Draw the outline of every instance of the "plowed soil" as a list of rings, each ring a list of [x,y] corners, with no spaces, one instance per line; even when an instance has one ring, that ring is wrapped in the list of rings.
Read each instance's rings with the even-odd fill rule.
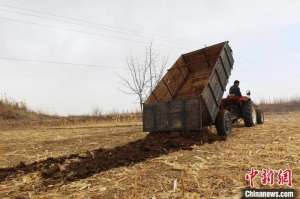
[[[267,114],[265,124],[249,128],[243,127],[243,123],[236,124],[232,134],[226,139],[217,136],[213,128],[205,129],[201,132],[185,134],[175,133],[147,134],[142,132],[142,126],[138,123],[133,123],[113,125],[99,125],[41,128],[29,130],[6,130],[0,132],[0,198],[240,198],[242,189],[248,185],[245,179],[245,175],[251,167],[258,169],[293,169],[293,188],[300,189],[300,113]],[[254,187],[272,188],[268,185],[262,186],[257,179]],[[280,187],[278,184],[272,187]]]

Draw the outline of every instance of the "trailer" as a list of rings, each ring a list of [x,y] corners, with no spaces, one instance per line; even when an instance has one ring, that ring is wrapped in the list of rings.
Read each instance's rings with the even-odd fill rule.
[[[224,93],[233,67],[234,61],[231,48],[228,41],[220,43],[181,55],[174,64],[167,72],[157,85],[143,105],[143,130],[150,133],[181,131],[179,132],[199,131],[204,127],[212,125],[219,121],[224,125],[227,122],[219,120],[226,120],[225,114],[220,113],[220,108],[222,97]]]

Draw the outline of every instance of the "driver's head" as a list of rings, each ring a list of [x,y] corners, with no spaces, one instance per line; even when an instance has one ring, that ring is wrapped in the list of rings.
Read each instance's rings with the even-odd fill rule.
[[[234,83],[234,85],[239,86],[239,82],[240,84],[239,80],[235,80]]]

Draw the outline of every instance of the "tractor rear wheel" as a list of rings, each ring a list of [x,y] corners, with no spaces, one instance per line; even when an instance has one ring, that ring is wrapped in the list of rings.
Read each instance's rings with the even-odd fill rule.
[[[252,102],[250,101],[245,102],[242,106],[242,114],[244,121],[246,127],[251,127],[256,125],[257,121],[257,116],[255,108]]]
[[[229,111],[227,110],[220,110],[218,114],[215,122],[215,126],[217,130],[217,134],[220,136],[226,136],[230,134],[232,130],[232,124],[231,115]]]
[[[264,112],[260,109],[256,109],[257,120],[257,124],[263,124],[264,122]]]

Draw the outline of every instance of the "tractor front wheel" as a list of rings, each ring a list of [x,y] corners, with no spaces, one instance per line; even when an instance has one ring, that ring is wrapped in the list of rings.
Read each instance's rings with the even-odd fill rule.
[[[220,136],[226,136],[230,134],[232,130],[232,124],[231,115],[229,111],[227,110],[220,110],[218,114],[215,122],[215,126],[217,130],[217,134]]]

